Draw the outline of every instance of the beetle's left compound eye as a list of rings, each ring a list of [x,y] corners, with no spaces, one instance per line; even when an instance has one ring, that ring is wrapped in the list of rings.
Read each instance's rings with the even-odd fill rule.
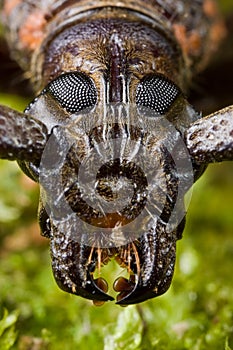
[[[70,72],[72,73],[67,73],[60,76],[48,84],[48,85],[44,92],[49,92],[61,105],[64,108],[69,112],[76,113],[84,109],[91,107],[95,105],[97,101],[97,94],[95,86],[91,78],[83,73],[77,72]]]
[[[177,86],[171,81],[165,77],[159,74],[154,75],[149,75],[143,78],[140,82],[137,87],[136,96],[136,103],[138,106],[142,106],[147,108],[153,110],[160,115],[166,114],[178,96],[181,92]]]

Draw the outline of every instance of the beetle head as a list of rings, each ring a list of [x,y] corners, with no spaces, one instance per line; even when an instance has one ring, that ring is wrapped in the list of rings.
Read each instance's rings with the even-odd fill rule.
[[[178,86],[178,72],[180,61],[171,67],[171,60],[177,57],[177,50],[167,37],[134,19],[128,22],[120,18],[113,20],[93,20],[92,25],[83,23],[63,31],[50,44],[45,55],[43,79],[49,81],[45,89],[27,108],[26,113],[36,116],[47,126],[50,136],[42,156],[40,164],[24,163],[23,167],[27,174],[40,182],[41,188],[40,223],[44,235],[50,237],[53,272],[59,286],[66,291],[97,301],[112,300],[107,293],[107,283],[101,278],[94,279],[94,271],[113,258],[130,273],[128,280],[120,278],[113,285],[118,293],[118,304],[130,304],[140,302],[165,292],[170,285],[174,269],[176,240],[181,237],[184,225],[184,195],[193,183],[193,167],[183,140],[185,128],[198,116],[189,104]],[[123,24],[121,35],[116,29]]]

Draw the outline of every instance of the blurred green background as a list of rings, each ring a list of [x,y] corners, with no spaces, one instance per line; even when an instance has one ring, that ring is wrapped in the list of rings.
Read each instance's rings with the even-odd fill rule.
[[[184,237],[177,244],[177,260],[175,274],[171,288],[165,295],[137,306],[122,308],[110,302],[100,307],[93,306],[91,302],[62,292],[55,283],[51,272],[48,241],[40,236],[36,219],[38,188],[20,172],[15,162],[0,161],[0,344],[0,349],[39,350],[50,350],[101,349],[107,350],[164,349],[190,349],[233,350],[233,164],[227,162],[209,166],[204,176],[195,184],[189,209]],[[5,94],[1,90],[0,103],[9,105],[22,111],[28,101],[13,95]],[[112,262],[105,269],[105,274],[110,274],[113,281],[122,271]],[[220,4],[226,16],[233,12],[233,0],[223,0]],[[229,75],[224,64],[221,68],[222,75]],[[220,91],[225,87],[219,86]]]

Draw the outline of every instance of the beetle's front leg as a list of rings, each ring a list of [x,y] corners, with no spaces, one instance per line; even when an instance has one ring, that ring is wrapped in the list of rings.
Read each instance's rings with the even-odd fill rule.
[[[232,105],[210,115],[198,120],[192,124],[189,128],[186,133],[186,144],[189,152],[193,160],[198,164],[206,164],[215,162],[228,161],[233,161],[233,105]]]
[[[21,113],[8,107],[0,105],[0,158],[11,160],[30,161],[36,161],[40,159],[42,154],[48,138],[48,134],[47,127],[41,122],[35,118],[25,113]]]

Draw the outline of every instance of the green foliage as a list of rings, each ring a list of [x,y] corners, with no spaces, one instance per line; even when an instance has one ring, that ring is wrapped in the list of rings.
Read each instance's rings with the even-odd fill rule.
[[[0,321],[0,349],[3,350],[7,350],[11,349],[15,342],[17,337],[17,334],[15,330],[15,324],[17,320],[18,316],[18,312],[12,312],[10,315],[7,310],[4,310],[3,318]]]
[[[107,329],[106,336],[104,342],[104,349],[107,350],[109,349],[116,350],[120,349],[125,350],[134,350],[141,349],[142,338],[143,326],[143,321],[141,318],[140,314],[135,306],[129,306],[122,311],[119,315],[116,323],[111,325]]]
[[[25,97],[25,99],[16,95],[13,95],[5,93],[1,91],[0,92],[0,103],[1,103],[10,107],[13,108],[17,109],[19,111],[23,111],[27,105],[30,101],[28,101]]]

